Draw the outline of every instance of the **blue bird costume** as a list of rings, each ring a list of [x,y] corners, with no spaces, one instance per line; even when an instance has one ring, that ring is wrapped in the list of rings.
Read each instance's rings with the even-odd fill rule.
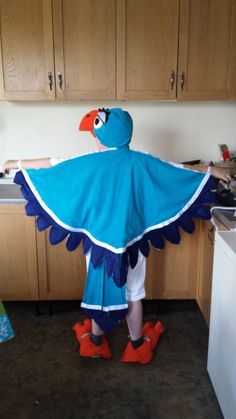
[[[36,221],[39,231],[50,228],[49,242],[56,244],[66,239],[66,246],[69,251],[75,250],[82,242],[84,253],[91,255],[82,305],[89,317],[93,318],[103,330],[108,331],[127,314],[128,307],[125,294],[125,286],[129,265],[132,269],[136,266],[139,251],[147,258],[150,244],[159,249],[163,248],[166,240],[178,244],[180,240],[180,228],[192,234],[194,230],[194,218],[209,219],[211,214],[205,205],[213,200],[211,190],[216,184],[210,175],[176,166],[146,153],[130,150],[129,145],[131,140],[133,127],[132,119],[129,113],[118,108],[108,110],[102,109],[94,110],[85,115],[80,124],[80,130],[90,131],[108,149],[104,151],[92,153],[67,160],[49,169],[34,169],[18,171],[15,177],[15,183],[20,184],[22,193],[27,201],[26,210],[27,215],[38,216]]]

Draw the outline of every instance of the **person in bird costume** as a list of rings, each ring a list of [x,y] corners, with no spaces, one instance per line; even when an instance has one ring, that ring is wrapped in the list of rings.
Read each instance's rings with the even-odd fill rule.
[[[166,240],[178,244],[180,240],[180,228],[191,234],[194,230],[194,218],[209,219],[211,214],[205,204],[212,201],[211,189],[215,187],[213,176],[226,179],[230,177],[226,170],[215,168],[202,168],[204,173],[164,161],[147,153],[131,150],[129,146],[133,129],[133,122],[129,113],[119,108],[105,109],[94,109],[86,114],[80,123],[80,131],[90,131],[95,138],[100,152],[95,152],[64,160],[49,159],[22,161],[17,163],[21,170],[17,172],[14,181],[21,186],[22,194],[28,202],[25,207],[27,215],[36,216],[37,227],[41,231],[50,227],[49,241],[54,245],[64,240],[69,251],[75,250],[82,243],[87,265],[87,277],[81,305],[88,317],[83,324],[77,323],[73,328],[80,343],[80,355],[85,356],[111,358],[111,352],[104,333],[110,330],[122,319],[126,317],[130,336],[130,340],[121,357],[122,362],[136,362],[145,364],[151,361],[158,338],[164,329],[161,323],[147,323],[142,327],[142,300],[145,296],[145,263],[148,256],[150,244],[159,249],[163,248]],[[5,171],[15,167],[16,163],[11,161],[5,164]]]

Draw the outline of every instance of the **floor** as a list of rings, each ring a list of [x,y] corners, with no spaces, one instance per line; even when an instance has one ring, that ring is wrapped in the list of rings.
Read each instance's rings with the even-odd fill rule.
[[[206,369],[207,356],[208,330],[195,301],[162,301],[154,304],[145,302],[145,321],[162,321],[165,327],[165,331],[160,340],[151,364],[145,366],[134,364],[124,364],[119,361],[119,357],[127,342],[127,331],[125,322],[121,323],[114,331],[107,335],[113,354],[112,359],[108,360],[80,358],[78,348],[72,329],[73,324],[84,317],[78,306],[78,302],[54,302],[49,313],[47,303],[41,303],[40,310],[44,315],[35,315],[35,303],[4,303],[15,331],[15,338],[0,345],[0,411],[1,419],[153,419],[223,419],[219,406]]]

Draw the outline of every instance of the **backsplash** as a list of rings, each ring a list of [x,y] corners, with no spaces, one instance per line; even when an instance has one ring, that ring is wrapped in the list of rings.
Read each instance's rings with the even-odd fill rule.
[[[134,130],[131,148],[145,150],[164,159],[176,162],[197,159],[218,161],[220,157],[218,143],[227,143],[230,150],[236,153],[236,102],[185,102],[159,101],[157,102],[63,102],[0,102],[0,168],[3,161],[7,159],[32,158],[51,156],[64,157],[91,151],[96,148],[91,134],[78,131],[79,121],[86,112],[97,107],[121,107],[130,112],[134,121]]]

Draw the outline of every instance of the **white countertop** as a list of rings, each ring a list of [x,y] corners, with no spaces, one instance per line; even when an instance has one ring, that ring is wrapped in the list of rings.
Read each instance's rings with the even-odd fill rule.
[[[11,177],[2,177],[4,178],[0,178],[0,185],[3,184],[13,184],[13,178]]]
[[[13,184],[13,180],[18,170],[11,170],[9,174],[5,175],[3,176],[5,177],[0,178],[0,184]]]
[[[20,190],[20,186],[16,184],[13,182],[13,178],[7,177],[9,178],[3,177],[5,178],[0,178],[0,204],[9,204],[14,203],[12,204],[24,203],[26,202]]]

